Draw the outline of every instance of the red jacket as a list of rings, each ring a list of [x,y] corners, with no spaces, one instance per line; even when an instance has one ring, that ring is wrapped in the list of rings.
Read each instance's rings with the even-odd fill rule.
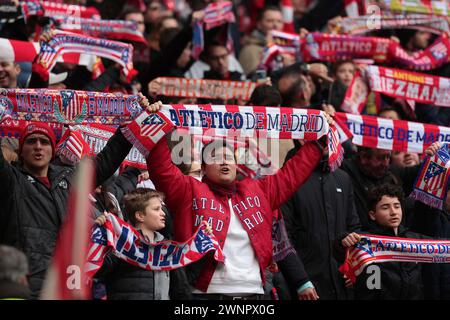
[[[321,159],[322,152],[316,143],[310,143],[305,144],[276,174],[260,180],[245,179],[235,183],[235,191],[231,197],[234,212],[237,213],[244,227],[248,234],[260,266],[261,275],[264,282],[264,271],[271,262],[272,254],[272,239],[271,232],[274,212],[286,201],[291,197],[301,184],[305,182]],[[175,240],[180,241],[185,241],[193,234],[202,220],[209,221],[222,249],[225,241],[230,220],[230,213],[227,195],[211,188],[208,184],[185,175],[172,163],[169,149],[165,139],[162,139],[152,151],[147,159],[148,170],[150,178],[158,190],[165,193],[167,207],[173,215]],[[211,258],[205,264],[195,286],[199,290],[206,291],[215,270],[216,262]]]

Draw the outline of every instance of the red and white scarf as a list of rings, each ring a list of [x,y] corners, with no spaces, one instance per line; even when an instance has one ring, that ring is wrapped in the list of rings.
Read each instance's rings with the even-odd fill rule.
[[[373,235],[363,235],[360,242],[354,246],[347,249],[345,262],[338,270],[354,283],[356,279],[363,271],[365,267],[373,263],[392,262],[441,263],[450,263],[450,241],[403,238]]]
[[[71,17],[93,19],[100,19],[100,14],[95,7],[87,7],[78,5],[59,3],[49,1],[35,0],[30,0],[26,1],[21,1],[21,5],[23,9],[26,16],[39,15],[43,15],[47,17]]]
[[[235,17],[233,11],[233,6],[232,2],[228,1],[212,2],[204,9],[204,15],[203,19],[195,24],[193,28],[193,48],[192,55],[194,59],[198,59],[204,47],[204,34],[203,27],[207,30],[220,26],[227,23],[229,24],[235,21]],[[233,51],[233,42],[232,42],[230,26],[228,26],[227,37],[227,47],[230,51]]]
[[[432,105],[450,107],[450,78],[439,77],[426,74],[416,73],[397,69],[375,66],[367,66],[362,74],[358,72],[354,78],[346,93],[343,104],[341,107],[345,112],[356,114],[361,114],[368,96],[371,91],[383,94],[392,97]]]
[[[412,29],[430,32],[438,35],[444,32],[449,32],[449,25],[446,19],[444,17],[416,14],[412,15],[382,15],[377,18],[377,30],[396,29]],[[346,17],[342,19],[338,26],[340,34],[350,34],[355,35],[368,33],[373,31],[368,21],[374,17],[370,15],[361,16],[352,18]]]
[[[93,55],[110,59],[118,63],[123,67],[123,71],[128,80],[136,74],[133,68],[133,46],[126,43],[92,37],[64,31],[59,30],[55,30],[55,33],[49,42],[42,42],[41,44],[39,61],[45,62],[45,67],[50,71],[56,63],[59,56],[68,53],[80,53]]]
[[[269,107],[221,105],[165,105],[158,113],[150,113],[146,110],[127,126],[121,129],[125,137],[146,157],[159,140],[175,127],[187,128],[190,134],[197,135],[205,134],[209,136],[235,138],[256,138],[287,139],[300,139],[314,141],[329,133],[337,137],[328,140],[330,165],[331,169],[337,168],[341,163],[343,150],[340,146],[337,130],[331,130],[322,111],[309,109],[304,109]]]
[[[53,122],[67,124],[83,124],[94,123],[118,125],[124,122],[133,120],[142,110],[139,104],[137,95],[129,95],[69,90],[47,89],[0,89],[0,121],[6,117],[10,117],[15,120],[21,120],[47,122]]]
[[[88,260],[85,271],[88,277],[92,278],[101,267],[105,257],[110,251],[119,258],[128,263],[146,270],[159,271],[172,270],[186,266],[201,259],[208,253],[214,251],[214,259],[218,262],[224,262],[225,257],[215,236],[205,233],[206,223],[203,221],[193,236],[185,242],[178,242],[167,240],[155,243],[150,243],[136,230],[130,225],[112,214],[108,214],[106,223],[101,227],[96,225],[93,230],[88,255]]]
[[[431,70],[440,67],[449,61],[450,44],[450,40],[446,32],[437,38],[433,44],[426,49],[410,54],[405,51],[397,42],[391,39],[372,37],[368,37],[349,35],[342,35],[318,33],[308,33],[305,38],[301,39],[297,36],[299,44],[298,54],[303,62],[318,61],[325,61],[332,62],[349,59],[370,59],[377,63],[393,63],[402,68],[417,70]],[[270,63],[270,59],[264,54],[263,58],[266,65]],[[274,59],[276,54],[271,54],[269,58]]]
[[[413,191],[410,195],[410,197],[434,208],[441,210],[443,210],[448,188],[448,182],[450,174],[450,163],[449,144],[446,143],[438,150],[434,156],[427,156],[425,160],[422,164],[415,182]]]
[[[233,81],[219,80],[197,79],[166,77],[156,78],[161,82],[161,86],[158,95],[193,98],[218,99],[226,100],[233,99],[238,99],[246,101],[250,100],[251,95],[257,84],[256,82]]]
[[[115,20],[106,20],[90,19],[71,17],[66,17],[64,18],[60,18],[56,20],[58,29],[65,31],[82,34],[98,38],[103,38],[115,40],[122,40],[131,41],[144,44],[148,43],[141,32],[139,32],[137,23],[135,21]]]
[[[406,152],[423,153],[429,145],[436,141],[443,142],[450,142],[450,128],[436,125],[413,122],[401,120],[395,120],[371,116],[350,114],[337,112],[335,116],[339,121],[340,124],[347,126],[353,137],[353,144],[364,147]]]
[[[81,133],[84,140],[87,143],[90,156],[95,156],[103,150],[106,145],[108,141],[113,135],[116,130],[115,126],[110,126],[99,124],[91,124],[87,126],[83,125],[76,125],[70,128]],[[145,170],[147,169],[146,161],[143,155],[134,147],[133,147],[127,156],[124,160],[122,164]]]
[[[389,10],[395,12],[399,12],[431,14],[436,15],[449,16],[450,12],[450,3],[446,0],[380,0],[384,7]]]

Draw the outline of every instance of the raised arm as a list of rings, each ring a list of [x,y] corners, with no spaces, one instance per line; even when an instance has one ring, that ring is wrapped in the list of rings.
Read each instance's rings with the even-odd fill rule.
[[[300,149],[291,159],[287,161],[281,169],[275,174],[257,181],[260,185],[261,189],[266,191],[267,197],[270,202],[272,210],[276,210],[293,195],[296,190],[306,181],[318,164],[322,156],[322,150],[320,146],[317,142],[307,142]]]

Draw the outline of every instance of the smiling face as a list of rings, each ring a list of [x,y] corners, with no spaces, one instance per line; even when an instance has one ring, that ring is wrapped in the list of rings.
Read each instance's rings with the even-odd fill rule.
[[[213,150],[206,155],[206,157],[204,153],[204,163],[203,167],[204,173],[211,182],[221,185],[228,185],[234,182],[236,178],[236,162],[235,157],[231,149],[223,147]]]
[[[371,219],[381,226],[387,228],[391,228],[397,230],[401,222],[402,218],[402,209],[401,204],[397,196],[392,197],[385,194],[381,199],[376,205],[374,210],[369,211],[369,215]]]
[[[18,76],[21,71],[20,65],[16,64],[13,62],[0,62],[0,88],[13,88],[17,87],[17,78]]]

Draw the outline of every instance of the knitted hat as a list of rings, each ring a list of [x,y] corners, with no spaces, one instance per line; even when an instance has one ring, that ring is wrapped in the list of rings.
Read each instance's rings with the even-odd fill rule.
[[[32,134],[42,134],[46,136],[50,139],[52,148],[52,158],[53,158],[55,154],[56,144],[56,139],[55,135],[53,131],[47,124],[39,122],[35,122],[29,124],[22,130],[19,141],[19,155],[21,154],[23,145],[27,137]]]

